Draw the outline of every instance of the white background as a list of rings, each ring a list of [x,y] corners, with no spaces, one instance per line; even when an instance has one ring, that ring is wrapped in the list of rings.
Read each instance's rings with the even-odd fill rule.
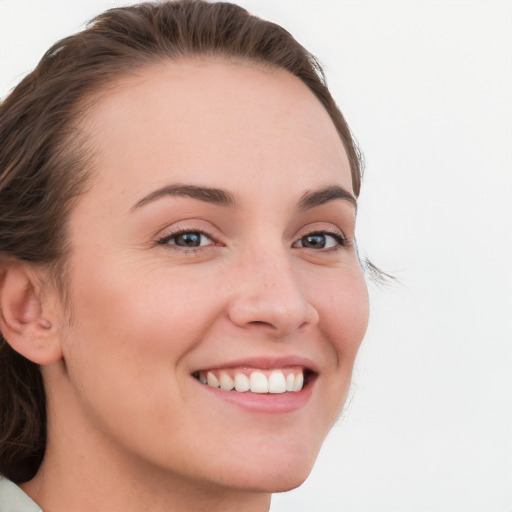
[[[350,405],[329,437],[309,480],[298,490],[274,497],[272,512],[320,511],[325,512],[512,512],[512,20],[511,0],[316,0],[244,0],[239,2],[257,14],[284,25],[324,63],[331,88],[364,152],[367,166],[360,207],[358,236],[361,252],[398,277],[400,284],[383,287],[371,286],[371,326],[358,360]],[[78,30],[84,21],[108,7],[124,4],[106,0],[0,0],[0,96],[4,97],[55,40]]]

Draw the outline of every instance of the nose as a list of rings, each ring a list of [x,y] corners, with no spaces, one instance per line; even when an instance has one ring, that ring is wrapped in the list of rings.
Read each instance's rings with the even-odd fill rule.
[[[292,266],[290,259],[283,249],[279,254],[273,253],[261,254],[254,258],[244,261],[242,268],[236,274],[233,284],[233,296],[228,311],[230,320],[239,327],[246,329],[259,329],[276,338],[286,336],[301,328],[312,327],[318,324],[319,316],[317,309],[313,305]]]

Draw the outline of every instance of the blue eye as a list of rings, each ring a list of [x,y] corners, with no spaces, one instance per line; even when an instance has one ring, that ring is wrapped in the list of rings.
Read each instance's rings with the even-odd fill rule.
[[[341,235],[332,233],[319,232],[317,233],[311,233],[302,237],[301,239],[294,243],[294,247],[299,247],[313,249],[328,249],[333,248],[338,246],[342,246],[346,245],[346,241]]]
[[[162,245],[169,245],[181,247],[186,248],[195,248],[210,245],[212,244],[212,240],[205,234],[199,231],[182,231],[184,232],[174,233],[163,238],[158,243]]]

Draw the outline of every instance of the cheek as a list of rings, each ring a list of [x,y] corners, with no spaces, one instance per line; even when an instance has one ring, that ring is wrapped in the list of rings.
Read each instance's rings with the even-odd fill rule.
[[[320,398],[317,411],[311,415],[311,423],[317,431],[326,435],[339,416],[346,399],[351,382],[354,363],[360,346],[366,332],[368,322],[369,306],[366,284],[362,273],[356,268],[349,271],[345,268],[339,275],[322,281],[322,286],[314,288],[319,291],[312,300],[319,313],[319,327],[321,334],[322,352],[327,355],[326,365],[323,369],[324,378],[319,381],[319,394]]]
[[[198,329],[202,321],[207,321],[208,311],[212,311],[216,303],[211,299],[216,288],[215,284],[200,276],[195,276],[190,272],[176,272],[171,268],[167,271],[161,268],[154,269],[135,265],[128,265],[115,267],[97,265],[93,274],[76,274],[73,283],[74,295],[73,299],[74,309],[83,321],[82,325],[91,329],[119,333],[143,334],[147,330],[149,336],[152,331],[164,331],[168,342],[173,335],[193,332]]]
[[[327,401],[328,415],[332,423],[336,421],[346,400],[352,379],[352,375],[354,364],[358,351],[367,329],[369,313],[369,303],[366,284],[362,273],[356,271],[345,274],[338,282],[334,280],[327,283],[323,290],[320,314],[320,325],[326,345],[324,349],[332,354],[333,372],[334,378],[326,381],[325,397],[329,397]]]
[[[116,431],[126,444],[143,449],[143,441],[150,435],[161,436],[161,425],[180,426],[182,399],[187,392],[186,355],[198,346],[212,324],[217,312],[214,289],[203,279],[198,282],[184,272],[172,276],[146,268],[98,265],[89,273],[75,271],[71,285],[71,299],[73,303],[74,318],[66,337],[64,354],[70,385],[80,409],[86,415],[86,419],[101,430]]]
[[[181,359],[198,344],[212,324],[217,314],[214,287],[203,279],[197,280],[192,276],[185,273],[170,275],[150,269],[119,265],[115,268],[99,265],[89,274],[75,272],[72,287],[72,299],[75,316],[67,343],[65,356],[76,378],[84,381],[81,385],[94,385],[95,380],[108,381],[114,386],[121,381],[136,382],[141,386],[159,386],[158,377],[168,380],[178,370]]]
[[[338,362],[352,365],[367,329],[369,313],[369,303],[366,283],[361,272],[353,271],[344,274],[339,280],[329,280],[322,288],[322,293],[319,299],[319,309],[321,328],[332,347],[337,352]]]

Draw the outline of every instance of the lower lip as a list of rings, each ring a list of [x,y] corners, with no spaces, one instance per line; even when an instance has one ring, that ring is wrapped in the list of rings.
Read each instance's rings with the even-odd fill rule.
[[[206,392],[210,393],[217,398],[233,404],[249,411],[272,414],[277,414],[290,413],[299,410],[307,404],[311,396],[316,376],[311,376],[306,383],[301,391],[295,392],[287,392],[279,394],[265,393],[238,392],[234,390],[230,391],[226,391],[219,388],[214,388],[196,381]]]

